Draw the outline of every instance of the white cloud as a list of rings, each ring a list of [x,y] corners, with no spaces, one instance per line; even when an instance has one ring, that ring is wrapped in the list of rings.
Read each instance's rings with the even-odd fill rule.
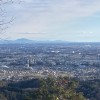
[[[48,32],[54,29],[58,29],[61,26],[69,21],[73,21],[79,18],[82,18],[92,16],[99,12],[100,12],[100,0],[22,0],[25,2],[23,2],[19,5],[20,4],[16,4],[13,9],[8,8],[16,15],[16,19],[17,18],[15,22],[16,22],[15,25],[14,24],[10,30],[9,28],[9,32],[16,32],[20,33],[27,32],[39,33]],[[70,31],[69,29],[68,31]],[[40,36],[41,38],[41,35]]]

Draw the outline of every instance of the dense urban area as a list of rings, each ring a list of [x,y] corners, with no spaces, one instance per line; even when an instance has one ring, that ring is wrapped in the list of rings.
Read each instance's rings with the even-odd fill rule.
[[[70,77],[76,77],[80,79],[85,80],[100,79],[100,46],[97,44],[83,44],[79,43],[81,44],[19,44],[13,45],[15,44],[10,44],[0,45],[0,69],[1,67],[0,74],[0,80],[21,80],[26,77],[31,78],[43,76],[44,77],[51,75],[57,76],[62,75]]]
[[[5,99],[1,94],[1,100],[100,100],[100,47],[99,43],[35,43],[31,44],[27,43],[28,44],[0,44],[0,81],[1,81],[0,85],[1,89],[0,90],[2,94],[6,94],[6,95],[8,99]],[[32,87],[39,87],[36,84],[40,81],[46,81],[51,80],[53,85],[53,82],[55,82],[56,86],[54,85],[55,88],[60,91],[62,91],[57,88],[58,82],[62,88],[62,83],[63,85],[63,90],[65,87],[64,81],[66,84],[65,78],[67,78],[67,83],[80,84],[77,88],[76,92],[74,92],[76,99],[75,99],[72,95],[70,99],[70,95],[67,99],[64,99],[64,96],[60,97],[56,95],[51,99],[50,98],[52,97],[50,93],[50,97],[51,96],[49,99],[45,99],[48,97],[41,97],[36,99],[32,99],[32,96],[30,96],[25,92],[28,96],[26,98],[28,99],[21,99],[17,98],[17,96],[13,97],[7,96],[9,93],[6,91],[11,91],[12,87],[13,88],[13,90],[15,85],[17,89],[20,86],[20,90],[25,84],[28,84],[27,80],[28,82],[29,80],[29,88],[27,89],[31,88],[30,85],[32,81],[35,85],[33,86],[32,84]],[[77,92],[83,92],[84,98],[83,96],[76,93]],[[21,86],[17,84],[24,84],[22,85]],[[73,80],[77,80],[79,82],[77,82]],[[77,96],[75,95],[79,95],[79,99]],[[50,85],[51,87],[51,84],[47,85],[49,86]],[[89,83],[90,84],[92,85],[90,87]],[[47,86],[45,82],[44,82],[46,86]],[[19,91],[18,89],[15,91]],[[29,90],[28,91],[32,91],[33,90]],[[3,87],[7,86],[6,87],[6,88]],[[27,88],[23,89],[26,91],[25,89]],[[59,82],[60,79],[60,84]],[[15,94],[18,95],[20,94]],[[9,89],[10,86],[10,90]]]

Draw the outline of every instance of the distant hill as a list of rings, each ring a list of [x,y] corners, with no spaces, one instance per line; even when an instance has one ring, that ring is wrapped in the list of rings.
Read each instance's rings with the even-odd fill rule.
[[[34,41],[28,39],[22,38],[15,40],[0,40],[0,44],[9,44],[12,43],[10,44],[15,43],[19,44],[24,43],[33,43]]]
[[[23,38],[21,38],[13,41],[11,42],[15,43],[33,43],[35,41]]]
[[[87,45],[85,46],[90,45],[100,45],[100,42],[71,42],[59,40],[53,40],[55,41],[50,40],[52,41],[48,40],[43,40],[45,41],[39,40],[32,40],[24,38],[18,38],[20,39],[12,40],[0,40],[0,44],[27,44],[38,43],[42,43],[46,44],[51,43],[49,44],[55,43],[53,44],[57,43],[55,44],[60,44],[64,43],[62,44],[73,45]]]
[[[0,40],[0,44],[19,44],[32,43],[66,43],[66,41],[57,40],[55,41],[48,41],[50,40],[44,41],[40,41],[32,40],[24,38],[19,38],[21,39],[11,40]]]

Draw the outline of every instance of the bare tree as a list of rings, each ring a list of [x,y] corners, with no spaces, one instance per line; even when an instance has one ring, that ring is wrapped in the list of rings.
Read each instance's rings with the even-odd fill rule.
[[[8,27],[8,23],[9,24],[13,21],[13,17],[11,17],[8,21],[7,17],[7,13],[6,10],[8,9],[5,9],[5,5],[6,7],[9,3],[10,4],[14,2],[11,0],[0,0],[0,35],[2,33],[3,34]]]
[[[12,16],[10,16],[10,18],[7,17],[8,13],[11,13],[6,11],[8,11],[6,6],[13,4],[19,3],[17,4],[21,3],[21,0],[0,0],[0,38],[2,34],[3,36],[6,30],[14,19],[16,19]]]

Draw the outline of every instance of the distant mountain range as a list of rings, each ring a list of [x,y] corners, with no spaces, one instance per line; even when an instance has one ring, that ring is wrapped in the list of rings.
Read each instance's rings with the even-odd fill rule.
[[[68,41],[63,41],[59,40],[51,41],[47,40],[49,41],[40,41],[32,40],[24,38],[19,38],[21,39],[11,40],[0,40],[0,44],[19,44],[32,43],[66,43]]]
[[[82,44],[86,45],[89,44],[93,44],[100,45],[100,42],[71,42],[59,40],[51,41],[49,40],[45,41],[47,40],[44,41],[32,40],[24,38],[18,38],[20,39],[12,40],[2,40],[1,38],[0,43],[1,44],[27,44],[40,43],[59,43],[57,44],[61,43],[70,44],[71,45],[76,44],[80,44],[78,45]]]

